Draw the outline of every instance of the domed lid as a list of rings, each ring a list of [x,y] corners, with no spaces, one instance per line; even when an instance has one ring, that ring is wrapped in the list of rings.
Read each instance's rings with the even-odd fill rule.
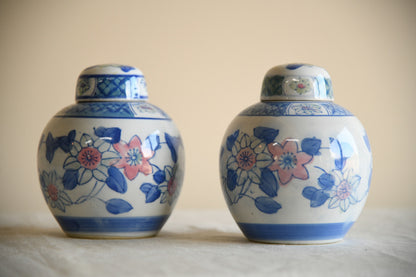
[[[267,72],[264,78],[261,95],[261,101],[307,100],[316,100],[333,101],[333,96],[332,83],[328,72],[324,69],[317,66],[305,64],[288,64],[274,67]]]
[[[138,69],[134,67],[124,65],[112,64],[106,64],[102,65],[98,65],[87,68],[81,72],[78,78],[76,90],[76,99],[78,102],[83,101],[123,101],[146,100],[148,97],[146,83],[142,72]]]

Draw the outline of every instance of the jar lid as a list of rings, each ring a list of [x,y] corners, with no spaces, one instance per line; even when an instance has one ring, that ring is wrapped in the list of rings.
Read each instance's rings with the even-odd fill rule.
[[[261,96],[261,101],[307,100],[316,100],[333,101],[333,96],[332,83],[328,72],[324,69],[317,66],[306,64],[288,64],[284,65],[281,65],[271,68],[266,74],[263,81]]]
[[[76,99],[78,102],[85,101],[121,101],[144,100],[148,99],[146,83],[142,72],[137,68],[125,65],[111,64],[104,64],[102,65],[97,65],[87,68],[81,72],[78,78],[76,90]]]

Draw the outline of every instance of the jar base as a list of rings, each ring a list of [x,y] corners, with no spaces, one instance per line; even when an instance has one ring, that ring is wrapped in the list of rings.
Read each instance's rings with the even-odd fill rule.
[[[96,233],[98,234],[90,233],[74,233],[66,232],[64,231],[67,236],[72,238],[89,239],[106,239],[110,240],[115,239],[138,239],[155,237],[158,233],[159,231],[142,232],[120,233]]]
[[[264,243],[283,244],[325,244],[338,242],[343,239],[345,235],[354,223],[355,222],[341,222],[339,223],[329,223],[307,224],[266,224],[244,223],[238,223],[239,226],[246,238],[252,241]]]
[[[96,239],[111,239],[134,238],[142,238],[156,236],[170,215],[164,215],[162,216],[136,217],[82,217],[60,216],[55,217],[64,232],[70,237]]]

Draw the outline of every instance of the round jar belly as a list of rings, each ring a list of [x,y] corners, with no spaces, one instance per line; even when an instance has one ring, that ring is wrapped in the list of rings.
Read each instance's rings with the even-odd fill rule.
[[[223,192],[231,213],[244,234],[249,240],[274,243],[324,243],[337,241],[343,238],[348,230],[357,219],[364,205],[370,185],[372,166],[371,151],[366,133],[360,122],[349,111],[329,101],[332,96],[332,90],[325,86],[325,92],[308,91],[312,95],[327,95],[328,99],[313,100],[308,98],[304,99],[306,92],[300,89],[299,95],[292,95],[294,89],[286,83],[295,80],[309,80],[309,87],[320,89],[314,80],[323,80],[321,68],[315,72],[321,79],[313,75],[313,67],[302,71],[311,75],[293,78],[294,70],[290,64],[281,69],[272,69],[272,73],[288,74],[288,76],[266,76],[265,83],[280,79],[280,91],[278,83],[263,85],[276,90],[278,100],[274,99],[273,91],[267,91],[267,99],[244,110],[232,121],[225,134],[221,149],[220,160],[220,170]],[[285,83],[292,91],[285,95]]]
[[[184,163],[183,148],[179,132],[170,118],[160,109],[146,101],[147,93],[143,77],[140,71],[131,67],[115,65],[103,65],[89,68],[83,71],[78,79],[77,94],[77,104],[66,107],[55,115],[44,129],[39,145],[38,156],[38,166],[41,188],[48,206],[63,230],[68,236],[100,238],[146,237],[156,235],[168,218],[178,198],[183,179]]]

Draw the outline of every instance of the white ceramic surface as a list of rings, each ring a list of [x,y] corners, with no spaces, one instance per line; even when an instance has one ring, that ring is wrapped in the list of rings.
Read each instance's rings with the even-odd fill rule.
[[[262,102],[252,105],[240,113],[230,124],[222,142],[220,158],[220,170],[223,192],[231,213],[245,235],[250,240],[273,243],[326,243],[341,240],[357,219],[365,203],[371,182],[372,162],[371,151],[367,135],[360,121],[345,109],[333,103],[332,86],[328,73],[323,69],[315,66],[299,64],[291,64],[274,67],[265,76],[262,92]]]
[[[143,75],[138,69],[127,66],[109,64],[90,67],[83,71],[78,79],[76,94],[78,103],[64,108],[53,117],[44,129],[39,145],[38,158],[38,168],[41,186],[45,199],[51,211],[64,231],[70,236],[100,238],[146,237],[155,235],[167,220],[175,204],[181,188],[184,174],[184,158],[183,147],[179,132],[169,116],[160,109],[147,102],[147,90]]]

